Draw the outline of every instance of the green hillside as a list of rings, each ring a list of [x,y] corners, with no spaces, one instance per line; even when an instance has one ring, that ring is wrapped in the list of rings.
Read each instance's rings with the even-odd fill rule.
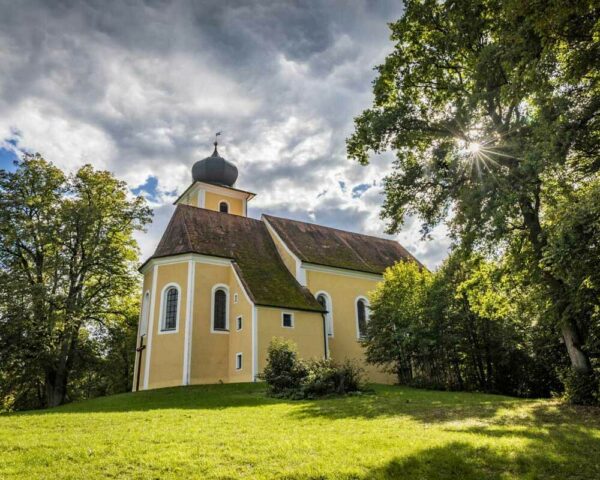
[[[327,478],[488,479],[600,479],[600,414],[598,410],[567,407],[552,401],[527,401],[491,395],[424,391],[405,388],[377,386],[374,394],[314,401],[285,401],[265,398],[262,385],[239,384],[176,388],[96,399],[42,412],[30,412],[0,416],[0,478],[52,479],[157,478],[254,478],[323,479]]]

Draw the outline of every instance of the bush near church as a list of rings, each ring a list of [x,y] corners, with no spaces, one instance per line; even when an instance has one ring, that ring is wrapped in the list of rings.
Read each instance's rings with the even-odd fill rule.
[[[362,369],[352,362],[348,360],[340,364],[330,359],[303,361],[298,356],[296,346],[293,342],[282,338],[276,338],[271,341],[268,350],[267,364],[260,378],[267,383],[269,395],[280,398],[309,399],[331,395],[340,395],[359,392],[364,389],[362,374]]]

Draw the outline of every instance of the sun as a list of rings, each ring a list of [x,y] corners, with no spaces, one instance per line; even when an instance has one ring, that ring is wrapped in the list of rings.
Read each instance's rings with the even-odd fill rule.
[[[467,146],[467,149],[469,153],[474,154],[478,154],[481,149],[481,144],[477,142],[469,142]]]

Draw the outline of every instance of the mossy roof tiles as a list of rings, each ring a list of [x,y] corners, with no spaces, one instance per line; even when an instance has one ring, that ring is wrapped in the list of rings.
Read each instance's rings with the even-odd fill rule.
[[[324,311],[307,288],[300,285],[284,265],[264,223],[258,220],[180,204],[176,208],[175,212],[152,258],[194,253],[232,259],[237,273],[255,304],[269,306],[312,311]]]
[[[399,261],[406,260],[418,261],[409,252],[396,241],[345,231],[319,225],[277,217],[264,214],[264,217],[274,229],[284,242],[301,261],[308,263],[370,273],[381,274],[388,267],[393,265]]]

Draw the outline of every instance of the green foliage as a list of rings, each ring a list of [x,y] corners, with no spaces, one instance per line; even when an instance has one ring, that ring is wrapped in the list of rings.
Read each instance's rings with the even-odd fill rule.
[[[428,341],[425,325],[426,321],[426,296],[431,284],[432,276],[426,269],[419,267],[415,262],[401,262],[386,270],[383,281],[371,295],[369,320],[364,343],[367,361],[385,367],[397,375],[400,383],[406,383],[413,378],[411,353],[420,350]]]
[[[94,389],[81,387],[84,378],[101,367],[103,361],[124,347],[112,336],[118,331],[131,342],[131,308],[138,281],[135,269],[139,251],[132,235],[149,221],[151,212],[141,197],[131,198],[127,186],[105,171],[97,171],[87,164],[71,175],[67,175],[38,155],[29,155],[18,163],[15,172],[0,171],[0,379],[0,398],[11,398],[11,408],[28,408],[60,404],[69,398],[76,398]],[[127,346],[133,351],[135,343]]]
[[[349,155],[365,165],[371,152],[393,149],[396,155],[393,172],[385,180],[386,196],[382,216],[389,221],[389,232],[397,232],[408,215],[421,217],[425,236],[440,222],[446,222],[455,241],[463,250],[510,252],[511,274],[533,288],[548,319],[542,323],[562,337],[573,368],[591,372],[598,359],[593,313],[598,311],[598,295],[594,296],[594,276],[585,272],[599,272],[597,213],[590,190],[598,182],[600,138],[600,83],[598,31],[600,12],[597,2],[578,0],[571,2],[523,2],[512,0],[465,0],[445,3],[434,0],[407,0],[403,17],[390,25],[395,48],[378,68],[373,105],[355,120],[355,131],[347,142]],[[481,297],[481,291],[465,294],[477,313],[494,322],[509,313],[502,311],[512,305]],[[581,201],[573,217],[569,206]],[[480,276],[473,287],[486,279]]]
[[[267,383],[268,394],[274,397],[298,399],[319,397],[336,394],[340,395],[359,391],[363,389],[362,371],[357,365],[348,360],[341,364],[329,359],[304,361],[298,357],[296,346],[292,341],[281,338],[274,338],[268,346],[267,364],[260,378]]]
[[[311,399],[326,396],[360,392],[364,390],[364,383],[362,373],[362,369],[355,363],[349,360],[340,364],[330,359],[310,361],[306,364],[308,374],[302,381],[298,390],[300,398],[306,398]]]
[[[296,346],[292,341],[281,338],[274,338],[270,343],[268,349],[266,365],[261,375],[261,379],[267,383],[268,389],[268,393],[273,396],[288,397],[293,395],[298,389],[304,379],[308,374],[306,366],[298,357]]]
[[[564,374],[562,380],[565,386],[564,399],[571,404],[580,405],[597,405],[600,401],[600,394],[598,378],[588,372],[582,372],[574,370],[567,370]]]
[[[421,269],[415,263],[400,263],[387,270],[383,281],[371,296],[371,314],[365,345],[367,360],[397,374],[399,383],[420,387],[456,390],[474,390],[522,396],[547,396],[562,389],[556,370],[565,366],[560,353],[562,348],[554,332],[548,333],[543,322],[543,312],[536,312],[535,292],[506,273],[504,266],[478,257],[467,256],[456,250],[439,271],[433,274]]]

